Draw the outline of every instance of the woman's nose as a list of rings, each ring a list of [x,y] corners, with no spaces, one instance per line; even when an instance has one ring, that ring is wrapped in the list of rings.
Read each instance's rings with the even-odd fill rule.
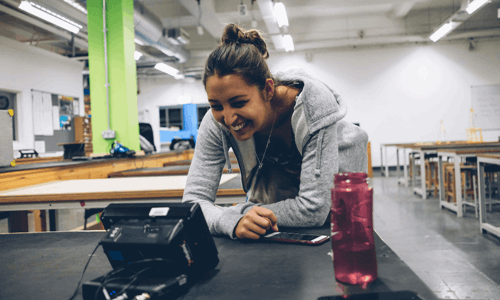
[[[227,109],[224,115],[224,120],[225,124],[229,126],[233,124],[233,123],[236,119],[237,118],[236,115],[232,109]]]

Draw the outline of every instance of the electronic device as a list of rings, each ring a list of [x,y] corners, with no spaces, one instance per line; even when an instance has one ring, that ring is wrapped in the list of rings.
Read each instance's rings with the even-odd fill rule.
[[[263,240],[268,241],[287,243],[297,243],[311,245],[319,245],[329,240],[329,237],[325,235],[316,235],[296,233],[284,232],[274,232],[263,236]]]
[[[151,299],[162,299],[168,295],[186,289],[189,284],[217,266],[219,262],[217,250],[199,204],[195,203],[135,203],[131,204],[111,204],[107,206],[101,216],[101,220],[107,232],[100,243],[113,269],[105,276],[83,283],[84,299],[94,299],[96,295],[109,296],[118,299],[124,295],[137,295],[148,294]]]
[[[359,294],[344,296],[338,295],[340,296],[326,296],[318,298],[318,300],[345,300],[346,298],[350,300],[425,300],[414,292],[410,291],[394,291],[392,292],[368,293],[363,294]]]
[[[216,267],[219,261],[216,247],[207,225],[200,206],[196,203],[135,203],[133,204],[110,204],[103,212],[101,220],[108,233],[100,242],[113,268],[122,267],[132,262],[145,259],[158,258],[173,260],[179,263],[187,275],[198,275]]]

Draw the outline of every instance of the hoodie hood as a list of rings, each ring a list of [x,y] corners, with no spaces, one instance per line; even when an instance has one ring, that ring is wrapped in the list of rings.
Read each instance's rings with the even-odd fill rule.
[[[295,139],[297,148],[301,154],[305,143],[307,141],[306,137],[344,118],[347,113],[347,106],[344,100],[331,88],[316,78],[311,76],[299,68],[294,67],[278,73],[274,76],[277,81],[300,81],[304,83],[303,88],[296,101],[292,118],[292,127],[295,134]]]
[[[303,155],[303,149],[308,140],[308,137],[320,130],[337,122],[343,118],[347,112],[347,106],[343,99],[331,88],[316,78],[309,75],[301,69],[296,67],[294,67],[275,74],[275,80],[280,81],[299,81],[304,83],[303,88],[300,94],[298,95],[292,116],[292,125],[296,146],[301,155]],[[242,181],[245,191],[249,190],[251,178],[255,175],[253,171],[258,163],[255,154],[255,143],[253,137],[246,141],[240,141],[236,140],[229,130],[220,125],[212,116],[212,120],[216,123],[220,130],[223,137],[226,161],[226,166],[228,172],[232,172],[231,165],[228,152],[230,147],[239,149],[234,151],[238,160],[242,176]],[[227,139],[230,143],[225,143]]]

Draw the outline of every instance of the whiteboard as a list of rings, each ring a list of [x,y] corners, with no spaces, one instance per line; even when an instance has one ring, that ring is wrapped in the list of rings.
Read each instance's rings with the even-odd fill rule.
[[[500,85],[483,85],[479,86],[471,86],[471,99],[472,109],[474,109],[474,127],[480,128],[484,131],[491,130],[500,130]]]

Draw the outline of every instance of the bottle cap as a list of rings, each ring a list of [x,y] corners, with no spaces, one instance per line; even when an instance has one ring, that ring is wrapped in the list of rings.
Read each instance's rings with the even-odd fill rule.
[[[342,173],[338,173],[334,175],[334,182],[341,182],[347,180],[353,180],[356,182],[360,182],[365,181],[367,177],[367,173],[361,172],[344,172]]]

